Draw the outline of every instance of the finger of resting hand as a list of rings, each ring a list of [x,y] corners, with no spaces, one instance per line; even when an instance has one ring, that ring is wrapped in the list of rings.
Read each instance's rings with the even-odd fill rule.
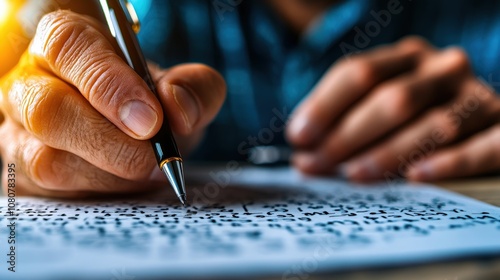
[[[447,105],[436,108],[430,111],[421,118],[415,121],[392,135],[386,140],[360,155],[349,161],[345,166],[344,171],[349,178],[356,180],[370,180],[381,179],[390,174],[397,176],[405,176],[410,166],[415,164],[436,152],[437,149],[454,142],[465,134],[473,124],[481,121],[481,115],[471,115],[469,118],[458,121],[454,118],[453,111]]]
[[[128,136],[122,132],[100,114],[72,87],[60,80],[51,76],[37,76],[29,75],[17,81],[9,94],[10,105],[12,110],[12,116],[25,127],[27,131],[31,133],[45,144],[54,148],[76,154],[97,167],[120,177],[132,180],[146,179],[156,165],[149,142],[136,140]]]
[[[462,177],[494,171],[500,170],[500,125],[496,125],[472,137],[461,143],[449,148],[440,151],[415,165],[410,167],[407,176],[409,180],[424,181],[441,180],[456,177]]]
[[[299,147],[308,147],[319,141],[341,114],[345,112],[348,108],[377,84],[386,79],[413,68],[422,54],[429,51],[427,44],[419,39],[412,38],[390,47],[382,47],[371,52],[354,57],[336,64],[332,67],[313,90],[308,98],[303,101],[292,115],[291,122],[287,130],[287,136],[291,143]]]
[[[323,155],[318,164],[310,165],[322,169],[313,171],[321,173],[332,171],[335,165],[353,155],[378,140],[382,137],[411,119],[425,108],[431,107],[438,99],[442,99],[446,91],[444,85],[457,85],[464,80],[465,73],[463,69],[468,67],[467,59],[464,53],[455,49],[451,49],[442,53],[429,55],[425,62],[412,72],[388,81],[374,88],[373,92],[344,116],[337,127],[329,134],[314,154]]]
[[[146,139],[151,137],[159,130],[163,117],[161,105],[151,92],[144,81],[120,58],[102,32],[94,27],[95,24],[86,19],[67,11],[57,11],[44,16],[40,22],[35,36],[30,46],[28,60],[33,61],[41,67],[54,73],[69,83],[76,86],[83,96],[103,115],[123,131],[129,135],[138,139]]]

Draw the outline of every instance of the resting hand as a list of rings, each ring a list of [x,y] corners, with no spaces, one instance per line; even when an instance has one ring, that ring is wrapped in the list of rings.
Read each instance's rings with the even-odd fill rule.
[[[340,169],[348,178],[361,181],[383,179],[405,176],[412,180],[435,180],[500,170],[500,101],[491,88],[474,76],[465,53],[456,47],[438,51],[419,38],[410,37],[390,46],[385,46],[341,61],[332,67],[309,96],[294,112],[287,133],[290,142],[298,148],[292,160],[297,168],[307,173],[322,174],[332,174]]]

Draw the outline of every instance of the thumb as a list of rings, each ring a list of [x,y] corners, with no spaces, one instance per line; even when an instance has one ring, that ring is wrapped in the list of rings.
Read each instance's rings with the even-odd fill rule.
[[[218,72],[207,66],[200,64],[182,64],[166,70],[160,70],[157,66],[151,65],[150,69],[157,85],[158,92],[164,111],[165,117],[169,122],[174,133],[180,136],[189,136],[199,134],[215,117],[219,111],[225,99],[226,93],[226,85],[224,80]]]

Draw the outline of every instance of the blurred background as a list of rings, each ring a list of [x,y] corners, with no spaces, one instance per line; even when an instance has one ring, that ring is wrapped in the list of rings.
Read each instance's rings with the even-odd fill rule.
[[[0,0],[0,76],[2,76],[11,68],[16,64],[19,58],[29,44],[32,33],[36,25],[33,27],[28,24],[28,15],[23,14],[23,9],[20,9],[30,0]],[[43,3],[44,1],[36,1]],[[24,17],[24,20],[19,17]]]
[[[60,9],[68,9],[68,5],[71,1],[72,10],[79,12],[86,11],[93,5],[97,5],[98,1],[82,1],[60,0],[0,0],[0,77],[9,71],[18,61],[20,57],[27,48],[31,40],[35,33],[38,23],[42,16],[52,11]],[[97,8],[91,10],[99,11]]]

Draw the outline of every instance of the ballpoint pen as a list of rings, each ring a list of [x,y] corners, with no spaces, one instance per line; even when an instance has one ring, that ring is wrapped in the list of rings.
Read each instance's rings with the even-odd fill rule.
[[[100,0],[100,5],[102,9],[112,36],[116,39],[116,42],[121,50],[125,60],[148,85],[151,91],[158,97],[157,89],[148,70],[147,64],[138,42],[136,35],[139,29],[139,21],[136,13],[131,3],[125,0]],[[155,153],[158,164],[161,170],[165,173],[177,196],[183,205],[186,205],[186,197],[183,168],[182,159],[179,152],[168,121],[165,116],[162,125],[158,133],[150,140]]]

